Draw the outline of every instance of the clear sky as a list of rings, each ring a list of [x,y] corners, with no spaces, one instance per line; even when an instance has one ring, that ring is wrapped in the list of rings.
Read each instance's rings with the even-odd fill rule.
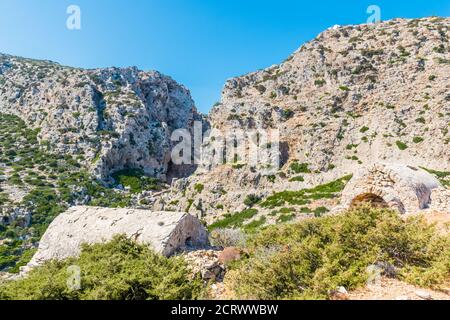
[[[330,26],[365,23],[369,15],[366,13],[368,6],[374,4],[380,7],[383,20],[399,17],[450,16],[450,0],[371,0],[323,1],[276,0],[62,0],[0,0],[0,52],[32,58],[53,60],[65,65],[88,68],[115,66],[136,66],[144,70],[157,70],[169,75],[190,89],[198,108],[206,113],[214,103],[220,99],[220,93],[226,79],[279,63],[300,46]],[[66,28],[67,7],[73,4],[81,8],[81,30],[70,30]]]

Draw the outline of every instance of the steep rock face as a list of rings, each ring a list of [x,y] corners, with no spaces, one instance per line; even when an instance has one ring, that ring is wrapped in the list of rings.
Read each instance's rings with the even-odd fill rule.
[[[49,260],[59,260],[79,256],[82,243],[91,244],[104,242],[110,240],[116,235],[125,235],[140,243],[148,244],[157,252],[169,256],[179,249],[188,246],[204,246],[208,244],[208,238],[207,231],[198,219],[185,213],[165,212],[152,212],[144,210],[100,208],[90,207],[73,207],[57,217],[49,227],[40,242],[38,250],[29,264],[31,268]]]
[[[170,136],[173,131],[180,128],[191,129],[194,120],[202,120],[197,112],[188,90],[171,79],[157,72],[144,72],[134,68],[115,68],[87,70],[65,67],[51,62],[26,59],[0,54],[0,112],[17,115],[26,121],[28,125],[41,130],[39,136],[40,142],[56,153],[74,155],[82,160],[98,178],[106,178],[111,172],[127,168],[141,168],[147,173],[161,178],[165,177],[169,165],[171,145]]]
[[[175,183],[173,192],[156,204],[158,208],[172,207],[177,194],[182,189],[185,195],[179,202],[179,209],[202,215],[221,215],[245,208],[244,201],[247,195],[255,194],[262,197],[285,190],[299,190],[335,180],[376,163],[383,162],[422,167],[443,172],[450,172],[450,65],[449,18],[425,18],[416,20],[397,19],[373,25],[364,25],[335,27],[320,34],[317,38],[302,46],[283,63],[227,81],[223,90],[221,102],[214,107],[209,116],[212,128],[224,131],[279,128],[280,132],[280,169],[276,174],[266,175],[244,161],[229,163],[212,168],[205,166],[189,179]],[[195,185],[204,185],[203,191],[196,190]]]
[[[390,161],[424,166],[444,170],[450,170],[449,126],[450,118],[450,54],[449,33],[450,19],[430,18],[426,19],[408,20],[399,19],[374,25],[365,25],[334,28],[324,32],[312,41],[304,45],[280,65],[230,80],[225,85],[221,104],[215,107],[210,116],[212,125],[219,128],[237,127],[246,129],[254,127],[271,128],[280,128],[283,140],[289,145],[289,159],[310,163],[312,170],[329,171],[330,164],[342,172],[363,162]]]

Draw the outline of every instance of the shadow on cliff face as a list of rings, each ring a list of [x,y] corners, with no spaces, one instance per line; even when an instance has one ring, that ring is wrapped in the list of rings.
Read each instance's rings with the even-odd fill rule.
[[[187,178],[195,173],[198,167],[198,165],[185,165],[187,164],[179,165],[175,165],[171,160],[168,165],[168,168],[166,176],[167,183],[171,184],[174,179]]]

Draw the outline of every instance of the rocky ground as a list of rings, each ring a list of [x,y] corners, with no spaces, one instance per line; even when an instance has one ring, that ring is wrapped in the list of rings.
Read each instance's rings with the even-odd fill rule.
[[[450,288],[440,291],[425,289],[410,285],[395,279],[391,279],[383,277],[378,284],[369,286],[349,293],[342,298],[352,300],[450,300]]]

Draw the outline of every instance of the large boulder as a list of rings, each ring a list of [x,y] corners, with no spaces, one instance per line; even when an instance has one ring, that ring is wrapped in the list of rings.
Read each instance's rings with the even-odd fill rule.
[[[394,164],[376,163],[359,171],[347,185],[343,192],[342,199],[342,206],[346,208],[356,205],[363,202],[367,202],[378,206],[396,208],[402,213],[412,213],[432,207],[433,203],[432,195],[434,191],[443,189],[439,182],[434,176],[423,170],[415,167],[398,164]],[[441,199],[441,203],[445,202]]]
[[[42,238],[37,252],[29,263],[29,267],[37,266],[48,260],[59,260],[79,256],[82,243],[92,244],[104,242],[112,239],[115,235],[124,234],[140,243],[149,245],[158,253],[169,256],[179,249],[185,247],[200,247],[208,244],[208,235],[206,229],[198,219],[185,213],[177,212],[153,212],[145,210],[100,208],[94,207],[72,207],[53,221]]]

